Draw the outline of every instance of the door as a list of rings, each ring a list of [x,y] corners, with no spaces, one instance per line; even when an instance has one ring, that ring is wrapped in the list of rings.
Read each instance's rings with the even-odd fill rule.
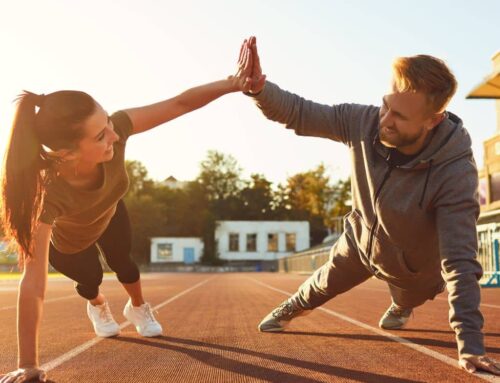
[[[184,247],[183,250],[184,263],[187,264],[192,264],[196,261],[195,260],[194,248],[190,247]]]

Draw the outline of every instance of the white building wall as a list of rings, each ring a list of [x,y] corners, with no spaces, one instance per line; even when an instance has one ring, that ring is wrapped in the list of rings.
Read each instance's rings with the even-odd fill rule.
[[[194,248],[194,262],[198,262],[200,261],[203,249],[203,243],[200,238],[190,237],[151,237],[150,258],[151,263],[169,263],[173,262],[178,263],[184,263],[184,248]],[[169,243],[172,247],[172,256],[167,259],[162,259],[159,255],[159,245],[164,245]]]
[[[226,260],[275,260],[293,253],[286,250],[286,233],[295,234],[296,238],[296,246],[295,251],[303,250],[310,247],[309,232],[309,223],[306,221],[218,221],[215,233],[215,237],[220,258]],[[278,234],[278,252],[268,252],[268,233]],[[246,248],[247,238],[247,234],[257,234],[257,251],[253,252],[249,252]],[[239,234],[239,251],[229,251],[229,236],[232,232]]]

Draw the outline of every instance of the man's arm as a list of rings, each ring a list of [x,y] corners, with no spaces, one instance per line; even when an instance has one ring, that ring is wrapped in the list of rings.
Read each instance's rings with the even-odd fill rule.
[[[449,178],[444,180],[444,185],[450,186],[444,188],[436,202],[436,216],[440,246],[442,273],[447,285],[450,309],[449,314],[450,325],[456,333],[459,361],[460,366],[472,373],[476,368],[486,370],[496,374],[500,374],[500,370],[485,356],[485,352],[482,329],[483,325],[483,317],[480,311],[480,288],[478,282],[482,274],[482,269],[476,258],[477,252],[477,239],[476,222],[479,212],[479,205],[476,196],[478,182],[477,171],[471,160],[464,165],[462,161],[456,168],[457,172],[450,172]]]
[[[294,130],[297,135],[327,138],[340,142],[350,146],[361,139],[363,125],[370,126],[374,121],[373,116],[378,116],[373,107],[353,104],[342,104],[331,106],[318,103],[305,99],[295,94],[283,90],[268,80],[263,90],[254,98],[257,106],[268,119],[284,124],[287,129]],[[365,123],[366,119],[371,122]]]
[[[294,130],[298,135],[313,136],[327,138],[350,145],[354,142],[360,140],[362,127],[369,127],[378,121],[378,108],[352,104],[343,104],[332,106],[322,104],[307,100],[295,94],[282,90],[276,85],[266,80],[266,76],[262,74],[262,70],[255,37],[251,37],[248,43],[252,53],[251,57],[252,61],[251,67],[252,71],[250,78],[250,90],[247,94],[253,97],[257,105],[268,119],[285,124],[286,128]]]

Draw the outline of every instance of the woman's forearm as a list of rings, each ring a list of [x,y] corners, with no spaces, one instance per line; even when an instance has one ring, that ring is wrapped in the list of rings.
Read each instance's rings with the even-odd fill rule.
[[[45,288],[45,284],[40,284],[36,285],[27,281],[23,278],[19,286],[18,306],[17,315],[18,347],[18,368],[38,367],[38,337],[40,324],[42,316]]]
[[[235,83],[234,77],[230,76],[229,78],[191,88],[183,92],[176,97],[177,101],[185,108],[187,112],[197,109],[222,96],[228,93],[235,92],[239,90]]]
[[[194,87],[183,92],[172,98],[146,106],[136,108],[126,109],[125,111],[129,116],[133,125],[133,134],[143,132],[204,106],[218,98],[228,93],[239,91],[238,79],[232,76],[225,79]]]

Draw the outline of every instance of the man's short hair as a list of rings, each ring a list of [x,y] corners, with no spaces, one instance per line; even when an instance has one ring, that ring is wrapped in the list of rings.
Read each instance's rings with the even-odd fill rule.
[[[395,89],[399,92],[423,92],[427,97],[431,108],[434,112],[438,113],[443,111],[455,93],[457,88],[457,83],[453,74],[444,61],[429,55],[418,55],[407,57],[399,57],[394,60],[393,65],[393,79]]]

